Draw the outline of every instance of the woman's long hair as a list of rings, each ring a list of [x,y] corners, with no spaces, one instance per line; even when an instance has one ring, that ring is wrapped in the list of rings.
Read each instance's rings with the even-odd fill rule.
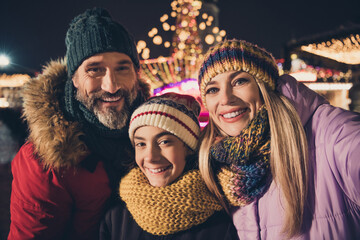
[[[308,188],[308,147],[305,133],[299,117],[295,109],[286,97],[282,96],[267,88],[262,81],[257,81],[261,93],[268,112],[271,138],[271,145],[270,164],[273,178],[275,183],[279,185],[283,196],[285,217],[284,222],[283,231],[288,237],[292,237],[300,233],[301,229]],[[210,117],[208,124],[201,134],[199,154],[199,168],[205,182],[209,189],[220,201],[225,208],[227,204],[222,191],[217,182],[212,164],[209,159],[209,152],[210,148],[215,141],[217,137],[223,134]]]

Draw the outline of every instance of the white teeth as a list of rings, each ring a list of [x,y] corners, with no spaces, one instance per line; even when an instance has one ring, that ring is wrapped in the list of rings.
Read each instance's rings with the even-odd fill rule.
[[[107,102],[115,102],[121,99],[119,98],[121,97],[118,97],[114,98],[102,98],[102,101]]]
[[[152,169],[148,168],[148,170],[152,173],[157,173],[162,172],[170,168],[171,166],[164,168]]]
[[[223,115],[223,117],[227,119],[236,117],[237,116],[246,111],[246,109],[242,110],[229,113]]]

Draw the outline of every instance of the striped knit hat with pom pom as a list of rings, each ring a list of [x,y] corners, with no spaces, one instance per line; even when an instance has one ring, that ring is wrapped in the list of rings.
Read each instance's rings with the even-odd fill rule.
[[[279,75],[279,74],[276,62],[272,55],[264,49],[243,40],[227,40],[217,45],[209,50],[204,57],[204,61],[200,69],[198,81],[200,89],[202,100],[206,107],[205,94],[206,85],[217,75],[229,71],[241,71],[249,73],[259,81],[263,81],[271,90],[275,90],[275,82]]]
[[[134,139],[133,139],[136,129],[143,126],[152,126],[160,128],[173,134],[185,143],[189,147],[193,150],[196,150],[200,132],[200,128],[198,118],[201,109],[199,103],[192,96],[173,93],[169,93],[151,98],[134,111],[131,117],[129,129],[129,136],[132,143],[134,143]]]

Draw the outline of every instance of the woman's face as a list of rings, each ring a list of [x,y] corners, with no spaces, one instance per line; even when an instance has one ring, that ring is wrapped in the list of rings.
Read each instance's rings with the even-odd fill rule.
[[[256,113],[263,103],[257,83],[252,75],[245,72],[231,71],[219,74],[210,81],[205,89],[205,97],[207,108],[209,112],[209,116],[220,129],[230,136],[237,136],[247,125],[251,119],[253,119]]]
[[[159,187],[167,186],[177,179],[182,173],[186,164],[186,157],[188,153],[188,149],[184,143],[178,138],[172,134],[162,129],[151,126],[144,126],[137,129],[134,134],[135,156],[137,164],[149,181],[152,186]]]

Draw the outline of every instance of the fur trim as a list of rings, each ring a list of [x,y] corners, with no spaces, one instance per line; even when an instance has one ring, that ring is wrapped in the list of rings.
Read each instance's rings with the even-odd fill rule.
[[[64,84],[67,79],[67,72],[66,63],[64,60],[50,61],[45,67],[42,74],[37,77],[32,79],[25,84],[23,88],[24,111],[23,116],[27,121],[29,128],[29,139],[33,144],[35,149],[35,153],[39,157],[45,168],[73,167],[78,165],[81,160],[89,153],[87,146],[79,138],[83,133],[81,130],[80,125],[76,122],[67,121],[60,107],[60,103],[59,99],[64,95]],[[139,85],[143,94],[147,99],[150,95],[150,85],[143,80],[139,78]]]
[[[32,79],[24,85],[23,91],[24,107],[24,115],[29,126],[29,139],[34,145],[36,153],[43,163],[45,168],[52,167],[57,168],[75,166],[88,154],[87,147],[79,138],[82,134],[79,124],[75,122],[70,122],[65,119],[60,107],[59,97],[63,96],[64,88],[64,84],[67,79],[66,63],[62,60],[58,61],[52,61],[44,68],[43,73],[36,78]]]

